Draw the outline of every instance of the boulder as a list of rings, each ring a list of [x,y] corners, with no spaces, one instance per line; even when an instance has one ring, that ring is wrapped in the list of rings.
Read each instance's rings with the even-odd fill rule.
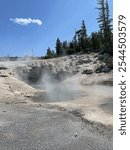
[[[90,59],[83,59],[82,62],[85,63],[89,63],[93,61]]]
[[[9,75],[7,74],[0,74],[0,77],[9,77]]]
[[[79,59],[77,63],[79,65],[91,63],[93,61],[91,59],[87,59],[83,58],[85,59]]]
[[[69,65],[66,65],[65,68],[67,70],[69,70],[70,69]]]
[[[81,59],[79,59],[77,63],[77,65],[82,65],[83,64],[83,60]]]
[[[93,58],[97,58],[98,57],[97,54],[93,56]]]
[[[98,60],[102,60],[103,62],[108,63],[112,62],[113,60],[112,56],[109,54],[106,53],[98,55]]]
[[[103,60],[103,55],[98,55],[98,60]]]
[[[94,61],[93,64],[97,64],[97,61]]]
[[[82,74],[92,74],[93,72],[93,70],[91,69],[86,69],[82,71]]]
[[[7,70],[9,68],[2,66],[0,66],[0,70]]]
[[[75,62],[71,61],[69,65],[71,66],[69,67],[73,67],[75,64]]]
[[[111,70],[106,64],[103,64],[96,66],[95,71],[97,73],[106,73],[111,71]]]

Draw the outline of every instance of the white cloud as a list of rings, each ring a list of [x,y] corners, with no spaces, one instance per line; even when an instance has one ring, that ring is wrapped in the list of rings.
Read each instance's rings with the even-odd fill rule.
[[[24,18],[14,18],[16,19],[11,18],[10,21],[14,22],[12,23],[17,23],[17,24],[26,26],[27,25],[32,24],[36,24],[40,26],[42,25],[42,21],[38,19]]]

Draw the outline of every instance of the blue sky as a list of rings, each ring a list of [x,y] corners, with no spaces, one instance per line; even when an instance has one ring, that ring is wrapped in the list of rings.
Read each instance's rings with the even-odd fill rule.
[[[32,49],[35,55],[40,56],[45,54],[48,47],[55,49],[55,42],[58,36],[62,40],[60,41],[66,40],[70,41],[74,34],[75,29],[79,29],[81,25],[82,20],[85,20],[87,31],[89,35],[94,31],[98,31],[98,26],[96,18],[98,17],[98,10],[96,10],[97,4],[96,0],[0,0],[0,56],[5,56],[9,54],[11,56],[17,56],[32,55]],[[112,16],[112,0],[108,0],[110,9],[110,13]]]

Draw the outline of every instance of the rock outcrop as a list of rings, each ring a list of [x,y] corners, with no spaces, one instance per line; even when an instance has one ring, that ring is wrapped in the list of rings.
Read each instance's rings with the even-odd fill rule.
[[[43,60],[35,60],[25,64],[26,65],[19,65],[17,68],[17,72],[21,75],[19,76],[28,77],[29,80],[33,80],[36,81],[40,79],[40,75],[41,76],[46,73],[48,73],[56,78],[61,79],[68,76],[72,76],[78,74],[92,74],[93,72],[97,73],[101,73],[103,72],[105,73],[111,71],[111,69],[106,63],[101,61],[101,56],[97,59],[97,54],[86,54],[82,55],[74,55],[57,58],[53,59]],[[104,57],[106,58],[102,58],[103,59],[108,59],[108,56]]]
[[[107,54],[102,55],[94,54],[96,53],[92,53],[90,54],[74,55],[66,56],[58,58],[51,59],[45,60],[37,60],[21,61],[17,61],[12,63],[7,63],[8,65],[12,65],[12,69],[13,71],[9,73],[11,74],[17,78],[18,78],[23,81],[28,83],[31,82],[39,82],[44,75],[48,75],[52,77],[57,80],[63,80],[68,77],[77,76],[79,77],[77,78],[81,78],[82,74],[86,80],[88,80],[88,76],[95,76],[95,74],[110,73],[112,68],[111,65],[112,57]],[[8,66],[6,66],[6,62],[5,61],[5,66],[3,65],[0,66],[0,76],[7,77],[10,75],[8,73],[7,75]],[[5,71],[6,73],[3,72]],[[1,73],[2,71],[2,75]]]

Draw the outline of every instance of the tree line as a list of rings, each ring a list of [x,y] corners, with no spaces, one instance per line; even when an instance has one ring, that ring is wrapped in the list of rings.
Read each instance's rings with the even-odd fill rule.
[[[92,32],[90,36],[87,35],[87,30],[86,25],[84,19],[81,24],[81,28],[79,30],[75,31],[75,33],[71,41],[70,42],[66,41],[63,41],[63,42],[58,38],[57,38],[55,47],[55,51],[50,49],[48,46],[47,52],[45,56],[45,58],[52,58],[57,57],[74,54],[79,53],[80,53],[99,52],[103,54],[103,53],[107,53],[113,56],[113,44],[112,19],[110,18],[110,14],[109,9],[108,0],[97,0],[99,15],[97,19],[99,26],[99,31],[95,32]]]

